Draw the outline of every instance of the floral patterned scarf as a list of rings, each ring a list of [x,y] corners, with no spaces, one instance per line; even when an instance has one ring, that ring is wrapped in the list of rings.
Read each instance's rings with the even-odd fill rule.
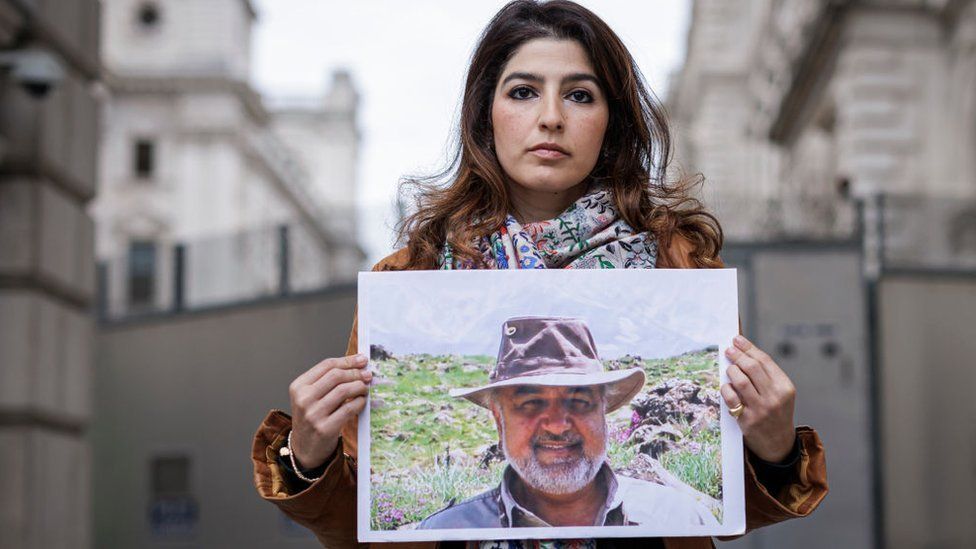
[[[585,194],[554,219],[530,223],[522,225],[510,214],[498,232],[479,240],[478,247],[488,268],[501,269],[564,268],[580,269],[633,268],[654,268],[657,254],[657,243],[651,234],[637,232],[619,217],[609,189],[604,184],[594,184]],[[439,264],[441,269],[472,269],[478,266],[454,258],[449,246],[446,245]]]

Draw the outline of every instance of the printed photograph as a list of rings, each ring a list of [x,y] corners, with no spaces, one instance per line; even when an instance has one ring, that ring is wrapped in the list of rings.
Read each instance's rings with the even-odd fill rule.
[[[721,530],[725,519],[718,331],[720,318],[711,307],[712,290],[666,297],[652,280],[627,287],[648,289],[621,301],[614,282],[592,270],[556,275],[569,283],[544,284],[551,275],[528,276],[519,289],[510,273],[497,273],[494,282],[470,280],[478,288],[487,282],[509,294],[503,305],[479,292],[465,292],[462,278],[472,278],[469,273],[432,273],[401,285],[399,294],[385,294],[383,281],[403,273],[365,274],[359,314],[374,376],[368,409],[369,530],[395,534],[385,539],[444,539],[440,533],[477,529],[482,538],[485,530],[533,529],[631,527],[673,532]],[[681,328],[697,315],[701,324],[691,331]]]

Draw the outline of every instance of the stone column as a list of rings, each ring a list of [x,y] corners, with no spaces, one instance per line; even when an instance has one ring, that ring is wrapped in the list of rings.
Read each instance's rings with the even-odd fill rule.
[[[902,9],[894,5],[879,3],[853,7],[845,23],[843,51],[839,55],[834,83],[837,101],[838,170],[850,178],[852,194],[867,201],[865,232],[865,266],[868,276],[876,275],[883,259],[880,255],[922,257],[937,250],[938,239],[928,241],[918,227],[910,223],[912,212],[897,210],[898,199],[908,197],[914,203],[949,194],[954,183],[931,165],[932,159],[944,159],[945,126],[939,118],[941,109],[933,106],[945,102],[947,74],[943,23],[936,11],[921,9]],[[877,194],[887,196],[884,212],[875,208]],[[883,235],[876,230],[884,227]]]
[[[92,90],[99,77],[98,49],[99,9],[98,0],[73,0],[69,2],[30,2],[23,0],[0,0],[0,103],[0,365],[0,517],[0,547],[34,549],[87,547],[91,546],[90,447],[85,435],[91,419],[91,390],[94,332],[93,310],[94,280],[93,223],[85,209],[95,192],[95,164],[98,135],[98,102]],[[62,73],[47,86],[24,77],[24,51],[40,53]]]

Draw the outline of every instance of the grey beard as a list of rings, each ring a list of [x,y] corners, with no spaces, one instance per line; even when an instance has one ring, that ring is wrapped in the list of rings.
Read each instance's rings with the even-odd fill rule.
[[[504,421],[502,421],[502,442],[501,447],[504,455],[508,462],[524,482],[534,489],[548,494],[559,495],[571,494],[581,490],[595,478],[606,459],[606,448],[597,456],[591,458],[585,454],[580,458],[571,462],[559,463],[544,467],[536,458],[534,452],[529,454],[526,459],[516,459],[510,455],[505,444]]]

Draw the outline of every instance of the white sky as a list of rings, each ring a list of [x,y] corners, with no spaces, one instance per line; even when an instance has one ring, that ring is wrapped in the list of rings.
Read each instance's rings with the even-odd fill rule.
[[[738,327],[736,276],[735,269],[544,269],[528,270],[415,271],[392,273],[361,273],[359,280],[360,349],[368,351],[370,344],[380,344],[393,353],[468,354],[496,356],[502,323],[509,318],[521,316],[567,316],[581,318],[588,324],[602,359],[615,358],[631,353],[647,358],[664,358],[713,345],[727,348]]]
[[[338,2],[315,0],[257,0],[258,22],[255,29],[253,79],[258,90],[270,97],[316,96],[323,92],[334,68],[348,68],[361,95],[359,126],[362,136],[359,170],[360,238],[373,262],[392,251],[393,202],[398,181],[402,175],[428,172],[441,165],[458,102],[468,59],[480,32],[504,1],[365,0]],[[586,0],[580,2],[605,19],[630,49],[653,90],[664,99],[668,74],[683,61],[690,5],[688,0]]]

